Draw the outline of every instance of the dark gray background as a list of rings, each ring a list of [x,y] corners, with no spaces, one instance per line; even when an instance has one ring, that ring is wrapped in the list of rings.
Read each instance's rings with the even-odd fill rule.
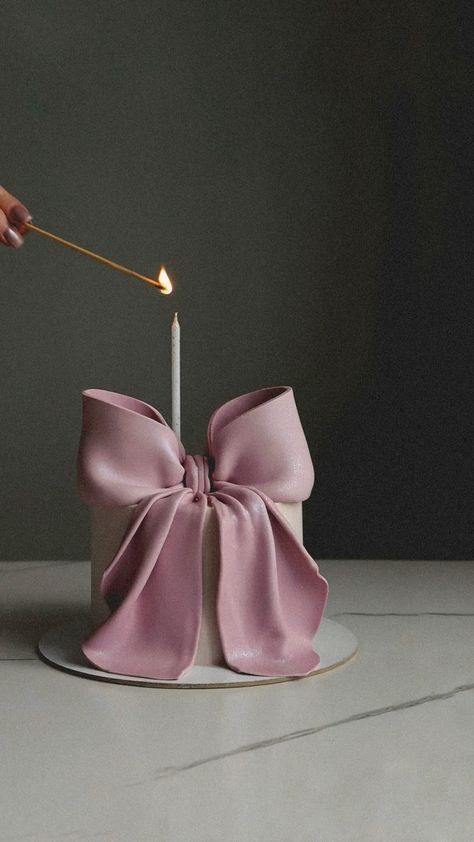
[[[192,2],[35,2],[27,0],[2,7],[0,75],[1,181],[26,202],[38,224],[148,274],[165,262],[176,281],[176,294],[168,300],[146,287],[32,235],[21,253],[1,249],[0,414],[1,444],[0,557],[5,559],[84,558],[88,556],[88,516],[75,491],[75,457],[80,427],[80,390],[92,386],[122,391],[156,404],[169,418],[169,327],[173,310],[178,308],[182,327],[183,439],[189,452],[201,452],[208,415],[217,405],[239,393],[266,385],[292,384],[316,468],[316,487],[305,511],[307,548],[318,557],[466,558],[469,551],[467,523],[467,313],[465,297],[470,226],[465,213],[468,81],[463,5],[426,2]]]

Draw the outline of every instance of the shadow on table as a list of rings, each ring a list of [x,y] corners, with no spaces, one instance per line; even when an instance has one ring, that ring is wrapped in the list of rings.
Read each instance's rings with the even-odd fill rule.
[[[56,603],[27,603],[19,607],[11,607],[3,611],[0,635],[0,659],[33,657],[37,654],[36,649],[38,643],[43,634],[53,627],[59,624],[86,614],[83,602],[78,601],[61,607]]]

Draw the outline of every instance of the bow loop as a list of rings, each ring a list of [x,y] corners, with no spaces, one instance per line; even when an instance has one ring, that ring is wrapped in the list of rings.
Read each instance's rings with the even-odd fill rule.
[[[221,481],[256,488],[277,502],[299,502],[309,497],[314,481],[314,473],[311,458],[299,417],[292,389],[288,386],[260,390],[231,400],[212,415],[208,430],[208,449],[215,461],[213,476],[215,482]]]
[[[184,459],[184,451],[173,431],[159,412],[148,404],[121,394],[103,390],[93,389],[83,392],[83,423],[78,456],[78,486],[81,497],[86,504],[109,507],[133,505],[163,489],[172,489],[182,483],[184,469],[181,463]]]

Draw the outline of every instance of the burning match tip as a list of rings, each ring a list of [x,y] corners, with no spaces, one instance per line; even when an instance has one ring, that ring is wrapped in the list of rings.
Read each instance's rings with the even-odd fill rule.
[[[162,294],[167,295],[173,291],[173,285],[167,274],[163,265],[156,279],[150,278],[132,270],[91,251],[43,229],[29,222],[24,223],[24,227],[28,230],[34,231],[42,236],[84,255],[100,263],[134,278],[144,281],[158,289]]]
[[[161,286],[160,292],[166,295],[170,294],[173,290],[173,286],[164,266],[162,266],[158,274],[158,281]]]

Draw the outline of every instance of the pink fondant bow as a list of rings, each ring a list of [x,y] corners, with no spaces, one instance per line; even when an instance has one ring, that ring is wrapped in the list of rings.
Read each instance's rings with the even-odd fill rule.
[[[115,507],[137,504],[134,517],[112,562],[103,573],[101,592],[114,613],[83,643],[83,652],[92,663],[109,672],[163,679],[177,679],[193,665],[199,639],[202,593],[201,554],[205,509],[209,504],[216,512],[219,534],[220,558],[217,617],[225,661],[235,671],[262,676],[305,675],[315,669],[320,661],[311,644],[325,609],[328,587],[317,566],[291,530],[273,502],[298,502],[309,497],[314,479],[312,464],[291,387],[267,388],[231,400],[213,413],[208,428],[207,457],[189,456],[157,409],[136,399],[108,391],[90,390],[83,393],[83,424],[78,461],[78,481],[82,499],[89,505]]]

